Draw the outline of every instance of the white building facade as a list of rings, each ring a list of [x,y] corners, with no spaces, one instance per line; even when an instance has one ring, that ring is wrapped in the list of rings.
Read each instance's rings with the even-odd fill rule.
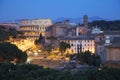
[[[80,53],[80,47],[82,52],[88,51],[89,50],[90,52],[95,53],[95,41],[94,38],[89,38],[89,37],[64,38],[64,39],[62,39],[60,41],[62,41],[70,44],[70,52],[69,53],[78,53],[78,50],[79,50]],[[79,49],[78,49],[79,48]]]

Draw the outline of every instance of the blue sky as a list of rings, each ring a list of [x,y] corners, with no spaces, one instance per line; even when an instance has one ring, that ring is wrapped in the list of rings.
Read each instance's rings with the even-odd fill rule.
[[[77,18],[81,17],[86,14],[90,17],[97,16],[107,19],[115,20],[118,19],[120,20],[120,0],[0,0],[0,21],[10,20],[21,19],[25,19],[42,18],[48,18],[55,19],[63,17],[72,18]]]

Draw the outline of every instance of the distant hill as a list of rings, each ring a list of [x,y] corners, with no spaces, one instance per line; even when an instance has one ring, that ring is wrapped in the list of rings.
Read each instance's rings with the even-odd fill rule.
[[[81,17],[79,18],[59,18],[55,20],[53,20],[53,23],[58,22],[60,22],[66,20],[70,20],[71,23],[83,23],[83,18]],[[88,17],[88,22],[91,22],[97,20],[104,20],[108,21],[110,19],[106,19],[96,16],[92,17]]]
[[[61,17],[63,18],[59,18],[51,21],[54,23],[59,22],[66,20],[70,20],[71,23],[83,23],[83,17],[77,18],[69,18]],[[91,22],[96,20],[100,20],[111,21],[108,19],[102,18],[97,16],[89,17],[88,15],[88,22]],[[0,23],[7,23],[8,22],[19,23],[19,20],[21,19],[17,19],[13,20],[7,20],[1,21],[0,19]]]
[[[1,21],[0,19],[0,23],[19,23],[19,20],[21,19],[17,19],[13,20],[7,20]]]

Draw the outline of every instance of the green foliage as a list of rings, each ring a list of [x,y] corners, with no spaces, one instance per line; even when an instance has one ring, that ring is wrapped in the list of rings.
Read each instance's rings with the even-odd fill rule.
[[[59,47],[60,52],[63,53],[65,52],[67,48],[70,48],[70,44],[69,44],[65,42],[60,42]]]
[[[3,26],[0,26],[0,43],[2,40],[2,42],[9,39],[10,36],[14,38],[16,38],[18,33],[18,31],[14,28],[8,28],[8,29]]]
[[[12,38],[16,38],[18,33],[15,28],[9,28],[7,32],[8,32],[8,35],[14,37]]]
[[[44,40],[42,34],[40,34],[39,39],[35,40],[35,42],[33,43],[38,44],[43,44],[44,42]]]
[[[75,54],[70,56],[71,58],[69,59],[72,59],[75,55],[76,57],[76,59],[80,61],[82,63],[88,64],[90,66],[100,67],[100,56],[93,54],[89,51],[84,51],[86,52],[83,52],[79,54]]]
[[[24,52],[23,52],[19,49],[18,48],[16,45],[11,44],[7,42],[2,42],[4,43],[0,43],[0,62],[9,62],[13,61],[17,63],[21,63],[26,61],[27,59],[27,54]]]
[[[51,46],[47,46],[46,49],[48,53],[51,53],[52,49],[52,47]]]
[[[93,69],[89,69],[80,71],[78,70],[77,72],[67,71],[56,70],[50,69],[44,69],[43,67],[35,65],[29,64],[17,64],[15,65],[11,63],[0,63],[0,80],[120,80],[120,75],[119,77],[120,71],[120,67],[119,69],[111,68],[104,68],[101,70]]]
[[[89,26],[92,27],[97,25],[99,27],[104,31],[107,30],[120,30],[120,20],[113,21],[109,21],[99,20],[98,21],[94,21],[89,23]]]
[[[0,27],[0,41],[3,41],[9,38],[5,27],[1,26]]]

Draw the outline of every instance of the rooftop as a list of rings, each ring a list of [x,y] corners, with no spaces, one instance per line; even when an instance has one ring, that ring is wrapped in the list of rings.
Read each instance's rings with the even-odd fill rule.
[[[113,47],[120,48],[120,37],[115,37],[114,36],[113,41],[111,41],[112,44],[106,47]]]
[[[63,37],[59,39],[61,40],[94,40],[94,37],[92,36],[77,36],[75,37]]]
[[[104,31],[104,34],[109,35],[120,35],[120,31]]]

